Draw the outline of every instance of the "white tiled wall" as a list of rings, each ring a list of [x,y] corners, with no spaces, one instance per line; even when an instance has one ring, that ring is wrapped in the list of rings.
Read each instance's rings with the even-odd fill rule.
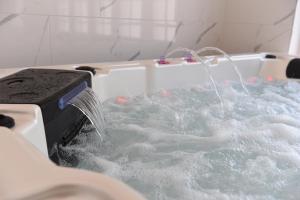
[[[207,45],[216,45],[221,35],[222,29],[221,25],[225,14],[225,0],[99,0],[0,0],[0,66],[6,67],[13,66],[24,66],[92,62],[97,62],[153,58],[159,57],[169,50],[179,46],[184,46],[195,48]]]
[[[288,52],[289,48],[289,43],[291,36],[295,11],[297,0],[227,0],[224,24],[224,31],[222,35],[222,43],[220,46],[229,52],[233,53],[248,52],[260,52],[265,51],[284,52]]]
[[[83,63],[154,58],[158,58],[166,52],[180,46],[196,49],[205,46],[216,46],[221,47],[230,52],[275,51],[286,51],[291,31],[294,5],[296,0],[174,0],[0,0],[0,67],[28,66],[73,63]]]

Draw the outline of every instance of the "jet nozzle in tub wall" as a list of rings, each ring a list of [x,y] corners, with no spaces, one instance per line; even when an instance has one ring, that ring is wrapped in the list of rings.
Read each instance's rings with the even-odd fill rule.
[[[65,70],[43,69],[25,69],[9,76],[0,79],[0,104],[33,104],[37,105],[41,108],[45,130],[48,150],[50,158],[55,162],[58,161],[54,154],[51,157],[51,151],[56,144],[61,144],[65,145],[75,137],[79,131],[81,127],[87,120],[86,116],[74,107],[69,105],[69,101],[81,92],[88,87],[91,87],[91,74],[87,72]]]

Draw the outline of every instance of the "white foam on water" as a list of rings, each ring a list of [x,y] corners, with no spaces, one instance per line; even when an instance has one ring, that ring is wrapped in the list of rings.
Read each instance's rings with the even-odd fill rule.
[[[300,189],[300,84],[292,81],[266,83],[260,80],[256,84],[246,85],[252,95],[245,95],[238,83],[233,82],[229,85],[220,85],[224,102],[225,116],[220,109],[219,102],[213,90],[199,87],[171,90],[169,96],[165,97],[159,92],[147,97],[142,96],[131,98],[127,105],[118,105],[112,100],[105,102],[104,107],[106,122],[106,129],[105,140],[101,142],[95,131],[89,125],[82,129],[82,133],[70,145],[61,148],[61,164],[100,172],[119,179],[130,185],[151,200],[178,200],[213,199],[299,199]]]

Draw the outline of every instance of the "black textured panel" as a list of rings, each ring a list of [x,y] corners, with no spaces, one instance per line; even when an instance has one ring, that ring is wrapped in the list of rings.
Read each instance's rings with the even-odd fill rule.
[[[0,79],[0,104],[35,104],[40,106],[42,112],[46,135],[48,150],[50,153],[54,145],[63,143],[64,144],[70,141],[76,134],[74,130],[78,131],[80,129],[79,125],[81,126],[86,117],[82,113],[72,106],[67,106],[64,110],[59,109],[58,104],[59,99],[67,93],[83,82],[87,82],[88,86],[91,87],[91,75],[89,72],[79,71],[60,70],[48,69],[26,69],[6,77]]]
[[[300,59],[298,58],[296,59],[294,59],[290,61],[287,67],[286,74],[287,78],[289,78],[300,79]]]
[[[268,54],[264,56],[266,57],[264,58],[269,59],[276,59],[278,57],[276,55]]]
[[[68,92],[79,84],[84,81],[88,82],[89,86],[91,86],[91,78],[89,73],[85,72],[64,70],[44,69],[26,69],[4,78],[0,79],[0,103],[5,104],[35,104],[40,106],[43,110],[47,111],[43,117],[46,122],[52,119],[60,111],[57,106],[57,100],[62,96]]]
[[[8,128],[13,128],[15,126],[15,122],[14,119],[8,116],[0,114],[0,126],[2,126]]]

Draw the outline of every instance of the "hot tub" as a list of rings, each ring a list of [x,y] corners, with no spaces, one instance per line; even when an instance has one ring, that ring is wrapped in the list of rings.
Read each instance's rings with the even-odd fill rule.
[[[161,90],[169,90],[188,87],[196,85],[204,85],[210,81],[206,68],[202,63],[191,60],[187,60],[184,58],[169,59],[164,63],[159,63],[158,60],[145,60],[130,62],[108,63],[100,63],[84,64],[84,66],[90,66],[86,72],[90,74],[92,87],[94,91],[100,98],[103,101],[113,98],[122,99],[143,94],[147,96]],[[299,63],[297,59],[286,55],[252,54],[250,55],[238,55],[232,56],[232,59],[237,66],[243,78],[244,82],[251,82],[254,77],[260,77],[266,81],[283,80],[287,79],[287,74],[289,78],[300,78],[299,74],[296,69]],[[0,113],[8,116],[14,120],[15,126],[10,129],[13,133],[23,136],[26,140],[35,146],[46,157],[50,154],[49,144],[47,147],[47,137],[41,107],[33,104],[0,104]],[[233,81],[239,81],[239,78],[235,72],[231,63],[227,59],[216,56],[211,56],[212,60],[209,64],[211,73],[214,79],[220,82]],[[61,66],[38,67],[44,69],[53,69],[76,70],[80,65],[65,65]],[[0,69],[0,78],[15,73],[23,69]],[[288,72],[288,65],[292,72]],[[91,71],[96,72],[94,75]]]
[[[177,59],[169,59],[170,64],[158,64],[157,60],[146,60],[130,62],[108,63],[102,63],[84,64],[96,69],[96,75],[92,77],[93,90],[100,98],[103,101],[113,97],[122,96],[133,96],[143,94],[150,94],[161,89],[166,89],[183,88],[192,85],[200,85],[209,82],[207,73],[204,66],[200,63],[195,62],[189,63],[182,58]],[[22,135],[45,155],[49,155],[48,154],[41,111],[39,107],[35,105],[16,105],[0,104],[1,113],[10,116],[16,120],[16,126],[11,130]],[[289,56],[280,55],[275,58],[266,58],[266,54],[253,54],[251,55],[237,55],[232,57],[242,75],[244,80],[259,76],[269,80],[281,80],[286,79],[286,70],[289,63],[293,58]],[[225,58],[218,58],[218,65],[212,68],[212,73],[215,79],[220,81],[233,80],[239,80],[234,72],[231,64]],[[51,69],[56,69],[75,70],[79,65],[64,65],[62,66],[46,66],[38,68]],[[5,69],[0,69],[0,78],[7,76],[23,69],[21,68],[14,69],[12,68]]]

